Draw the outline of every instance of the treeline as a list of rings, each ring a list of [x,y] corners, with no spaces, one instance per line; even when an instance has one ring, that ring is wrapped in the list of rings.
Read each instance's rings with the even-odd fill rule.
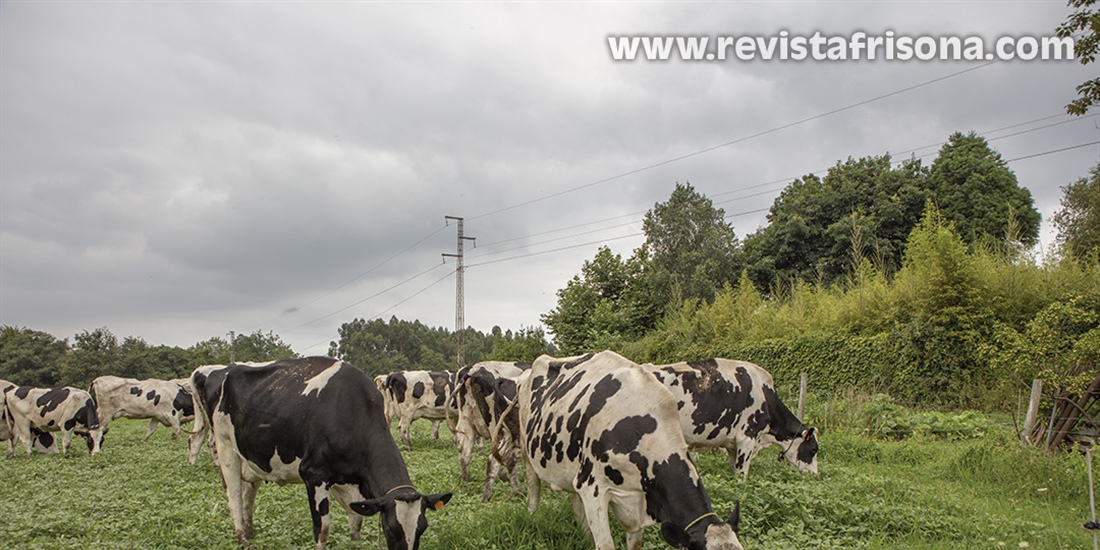
[[[542,317],[564,355],[611,348],[639,361],[670,362],[716,356],[751,360],[769,369],[781,384],[796,384],[800,372],[809,371],[818,390],[885,391],[908,401],[961,406],[996,406],[1015,401],[1019,389],[1041,374],[1048,384],[1080,393],[1100,368],[1100,249],[1100,166],[1064,189],[1063,208],[1053,219],[1059,230],[1059,252],[1040,259],[1027,254],[1038,237],[1040,218],[1031,197],[996,151],[980,135],[955,133],[929,167],[912,158],[895,165],[888,155],[838,162],[822,179],[812,174],[792,182],[771,205],[767,226],[738,241],[722,210],[687,184],[678,184],[667,202],[655,205],[645,218],[646,242],[627,259],[603,247],[559,293],[557,306]]]
[[[110,375],[141,379],[169,379],[186,377],[198,366],[208,364],[227,364],[231,358],[237,361],[264,361],[298,356],[276,334],[257,331],[251,334],[237,336],[232,342],[222,337],[213,337],[186,348],[150,344],[140,337],[128,336],[121,340],[105,327],[79,333],[71,340],[58,338],[45,332],[22,327],[2,326],[0,330],[0,378],[22,385],[41,387],[71,386],[86,389],[97,376]]]
[[[388,322],[381,319],[366,320],[357,318],[350,322],[342,324],[339,330],[339,340],[330,344],[329,355],[354,364],[371,375],[407,370],[454,370],[456,366],[457,338],[454,332],[443,328],[429,327],[418,321],[407,321],[392,317]],[[554,352],[554,348],[548,343],[542,327],[524,327],[514,332],[495,325],[487,334],[468,327],[463,333],[463,362],[468,365],[484,360],[530,361],[542,354]]]
[[[197,366],[235,361],[266,361],[299,356],[296,352],[277,335],[260,331],[237,336],[231,342],[227,338],[213,337],[186,348],[149,344],[139,337],[129,336],[120,339],[105,327],[79,333],[69,341],[41,331],[21,327],[1,326],[0,331],[0,378],[19,384],[40,387],[72,386],[86,389],[97,376],[110,375],[141,379],[169,379],[187,377]],[[339,340],[330,344],[329,355],[352,363],[371,375],[411,369],[444,370],[455,368],[456,339],[452,330],[428,327],[417,321],[403,321],[394,317],[389,321],[356,319],[339,327]],[[464,358],[467,364],[487,359],[531,361],[539,355],[553,351],[540,327],[525,327],[515,332],[495,327],[487,334],[470,328],[464,332]]]

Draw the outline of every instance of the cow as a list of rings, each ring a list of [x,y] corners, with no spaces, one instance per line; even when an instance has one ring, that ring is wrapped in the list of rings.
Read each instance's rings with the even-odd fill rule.
[[[772,376],[764,369],[750,362],[713,358],[705,360],[658,366],[642,365],[669,389],[677,401],[681,425],[687,443],[694,448],[722,448],[727,451],[733,470],[747,476],[751,461],[763,449],[773,444],[781,447],[780,460],[786,459],[796,470],[818,474],[817,452],[818,444],[814,428],[805,426],[782,402],[775,390]]]
[[[488,458],[483,500],[487,502],[491,500],[493,485],[503,466],[514,493],[523,496],[519,486],[518,466],[523,457],[518,438],[512,436],[518,433],[518,411],[509,405],[515,400],[519,383],[523,380],[529,371],[523,370],[518,375],[508,376],[495,374],[487,368],[478,366],[467,373],[462,384],[463,397],[460,418],[483,439],[493,440],[492,452]],[[462,448],[467,454],[459,456],[462,471],[468,473],[471,445]],[[506,430],[500,430],[501,423],[509,422],[515,428]],[[501,431],[505,437],[494,436]]]
[[[489,440],[491,436],[489,425],[491,421],[488,414],[483,414],[476,401],[470,399],[469,390],[466,383],[472,372],[483,372],[494,377],[514,380],[530,367],[530,363],[495,361],[485,361],[458,369],[455,378],[456,384],[451,407],[457,411],[457,422],[452,428],[460,460],[461,477],[464,482],[470,482],[469,467],[475,442],[480,439]],[[487,467],[495,478],[494,457],[490,456]],[[487,475],[487,491],[491,496],[491,483]]]
[[[61,453],[66,454],[74,432],[85,438],[91,455],[98,454],[102,441],[102,432],[94,403],[89,393],[83,390],[69,387],[43,389],[24,386],[17,386],[5,392],[6,408],[10,416],[11,428],[14,440],[7,451],[9,459],[14,453],[15,441],[22,441],[28,456],[32,453],[32,435],[34,429],[50,432],[61,432]]]
[[[111,421],[117,418],[150,419],[144,441],[148,440],[160,424],[172,428],[172,439],[179,438],[181,424],[191,421],[194,417],[194,408],[191,394],[187,387],[187,379],[166,380],[152,379],[142,380],[123,378],[112,376],[100,376],[93,381],[89,391],[96,403],[98,416],[105,434]]]
[[[0,441],[9,441],[9,456],[13,455],[16,442],[14,437],[12,421],[10,415],[7,410],[5,392],[10,389],[15,388],[16,384],[0,379]],[[31,427],[31,432],[34,450],[46,454],[54,454],[58,452],[56,439],[50,432]]]
[[[387,425],[391,425],[393,416],[391,402],[386,385],[388,374],[381,374],[375,376],[373,379],[377,389],[382,393],[384,400],[385,421]]]
[[[716,515],[688,451],[672,394],[646,370],[612,351],[559,360],[545,355],[537,359],[518,392],[519,426],[527,467],[528,510],[537,510],[541,479],[553,489],[571,492],[574,514],[592,537],[597,550],[614,550],[608,514],[613,511],[625,531],[628,550],[641,550],[643,528],[659,522],[662,539],[674,547],[698,550],[743,550],[736,533],[741,515],[737,505],[725,523]]]
[[[412,449],[409,433],[410,426],[416,419],[425,418],[432,421],[434,439],[439,439],[439,423],[447,418],[447,402],[454,388],[453,374],[445,371],[404,371],[389,374],[384,385],[388,391],[387,401],[390,405],[390,414],[387,418],[398,417],[399,423],[400,437],[406,449]]]
[[[200,366],[195,369],[186,381],[186,388],[192,396],[194,409],[195,423],[189,437],[189,449],[188,462],[192,465],[196,464],[198,454],[210,431],[211,411],[204,409],[204,403],[213,402],[219,392],[227,365],[213,364]],[[265,362],[243,362],[234,364],[253,367],[266,366],[274,361]],[[208,446],[212,458],[216,463],[217,457],[217,451],[211,437]]]
[[[216,461],[224,481],[229,510],[239,544],[247,548],[254,533],[252,519],[256,492],[261,482],[305,483],[317,550],[326,548],[330,530],[330,496],[352,516],[379,515],[389,550],[416,550],[427,523],[425,513],[428,509],[440,510],[451,498],[451,493],[423,495],[413,487],[404,461],[384,421],[383,398],[371,380],[357,367],[325,356],[284,360],[257,367],[231,364],[203,379],[204,392],[196,393],[196,401],[204,401],[200,409],[210,413],[210,424],[217,451]]]

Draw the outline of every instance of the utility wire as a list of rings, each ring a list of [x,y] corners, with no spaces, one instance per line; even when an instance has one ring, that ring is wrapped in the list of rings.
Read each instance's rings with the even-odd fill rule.
[[[434,270],[445,264],[441,263],[408,278],[394,285],[376,293],[323,316],[317,318],[313,320],[294,327],[287,330],[290,332],[312,324],[347,310],[390,291]]]
[[[436,281],[426,286],[390,307],[369,318],[377,318],[392,310],[445,280],[455,273],[457,269],[451,271]],[[310,349],[323,344],[328,343],[331,339],[325,339],[325,340],[302,348],[302,350]]]
[[[998,63],[999,59],[984,64],[972,67],[901,89],[803,119],[782,125],[757,133],[666,160],[606,178],[499,209],[468,218],[467,220],[475,220],[533,204],[639,173],[663,166],[767,135],[808,122],[816,120],[927,86],[973,71]]]
[[[254,326],[249,330],[261,328],[274,321],[301,310],[301,309],[314,303],[323,298],[328,296],[373,272],[392,261],[446,228],[448,226],[442,226],[391,257],[360,274],[332,289],[300,305],[288,309],[283,313]]]

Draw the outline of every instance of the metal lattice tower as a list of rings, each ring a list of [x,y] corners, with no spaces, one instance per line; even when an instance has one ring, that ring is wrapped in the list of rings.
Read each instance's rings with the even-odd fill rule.
[[[451,254],[445,253],[441,256],[457,258],[456,277],[455,333],[457,342],[456,369],[465,366],[463,356],[465,322],[464,317],[464,240],[472,240],[476,238],[464,236],[464,219],[460,217],[444,216],[447,221],[453,220],[457,221],[457,254]]]

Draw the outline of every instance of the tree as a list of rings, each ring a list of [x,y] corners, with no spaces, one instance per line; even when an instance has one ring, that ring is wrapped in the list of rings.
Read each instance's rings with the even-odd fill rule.
[[[690,183],[677,183],[667,202],[656,204],[645,216],[642,227],[647,237],[643,247],[649,258],[647,275],[652,278],[659,303],[664,306],[673,296],[673,289],[678,289],[684,299],[713,300],[715,293],[725,285],[735,283],[740,273],[740,251],[738,239],[731,225],[725,221],[724,209],[714,207],[710,199],[696,192]]]
[[[59,363],[69,350],[67,341],[58,339],[47,333],[26,328],[20,328],[3,325],[0,329],[0,378],[17,384],[38,387],[52,387],[60,385]]]
[[[213,337],[209,339],[195,344],[186,350],[190,353],[192,364],[196,366],[211,364],[226,364],[232,361],[243,362],[258,362],[271,361],[288,358],[294,358],[298,356],[289,345],[282,341],[280,337],[272,332],[266,334],[258,330],[250,334],[236,336],[232,343],[221,337]]]
[[[1100,247],[1100,162],[1090,170],[1088,177],[1084,177],[1069,185],[1062,188],[1061,209],[1054,214],[1053,222],[1059,232],[1057,239],[1068,256],[1081,260],[1085,259]],[[1100,251],[1093,258],[1100,257]]]
[[[74,341],[70,352],[60,361],[60,384],[81,388],[87,388],[95,378],[102,375],[116,374],[120,358],[118,338],[105,327],[100,327],[90,332],[86,330],[74,336]]]
[[[531,327],[522,327],[515,335],[509,330],[494,341],[492,351],[486,359],[490,360],[531,362],[541,355],[550,353],[550,347],[545,338],[545,333],[541,327],[535,326]]]
[[[554,343],[565,353],[578,353],[586,351],[593,351],[592,347],[601,334],[609,334],[627,337],[640,337],[646,329],[646,324],[637,322],[637,314],[645,301],[642,295],[634,285],[642,285],[642,264],[634,258],[625,262],[619,254],[614,254],[607,246],[600,248],[593,260],[586,260],[582,266],[581,273],[568,282],[565,287],[557,291],[558,303],[554,309],[540,318],[554,333]]]
[[[941,149],[930,170],[929,179],[932,195],[944,217],[953,223],[960,236],[970,244],[981,242],[1002,242],[1011,232],[1017,234],[1009,236],[1027,246],[1033,246],[1038,240],[1041,218],[1034,205],[1030,191],[1019,186],[1016,176],[997,152],[991,149],[984,138],[973,132],[966,134],[955,132]]]
[[[1056,29],[1056,36],[1063,38],[1071,38],[1075,33],[1084,32],[1084,36],[1076,40],[1074,47],[1074,52],[1081,64],[1086,65],[1095,61],[1100,48],[1100,9],[1089,9],[1097,0],[1069,0],[1068,5],[1077,9]],[[1066,113],[1079,116],[1084,115],[1093,104],[1100,103],[1100,77],[1086,81],[1076,87],[1079,97],[1066,106]]]
[[[811,174],[792,182],[773,203],[768,215],[769,225],[746,238],[744,245],[745,264],[750,277],[758,288],[765,290],[797,280],[829,285],[839,280],[852,269],[854,249],[862,257],[873,257],[881,270],[891,274],[900,268],[908,236],[919,220],[928,194],[927,170],[918,159],[910,159],[894,167],[888,154],[835,163],[823,179]]]

